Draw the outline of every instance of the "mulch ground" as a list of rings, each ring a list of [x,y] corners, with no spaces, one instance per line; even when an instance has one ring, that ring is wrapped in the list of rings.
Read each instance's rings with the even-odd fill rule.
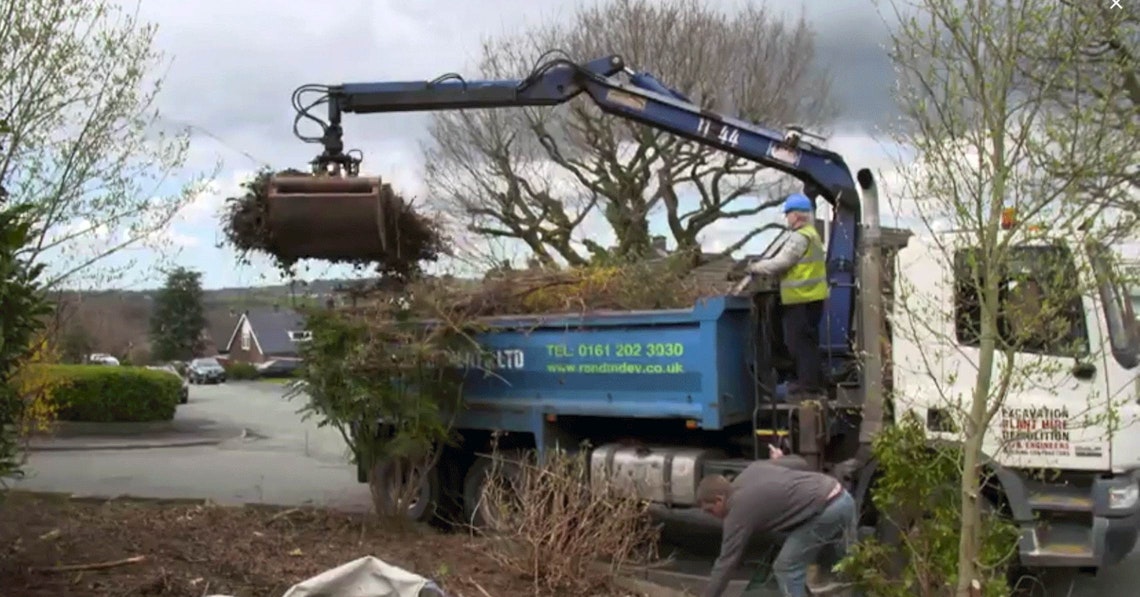
[[[529,580],[503,573],[480,545],[480,540],[463,533],[448,534],[428,529],[384,529],[376,518],[311,509],[230,508],[207,504],[176,504],[140,501],[78,501],[61,497],[10,492],[0,501],[0,597],[134,596],[195,597],[218,594],[242,597],[280,597],[293,584],[368,554],[439,582],[449,594],[470,597],[503,597],[533,594]],[[140,556],[144,559],[101,569],[75,570],[76,566],[113,563]]]

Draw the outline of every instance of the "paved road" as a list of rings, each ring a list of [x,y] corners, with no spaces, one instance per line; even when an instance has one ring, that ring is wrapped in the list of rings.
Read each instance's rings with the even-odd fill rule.
[[[331,464],[343,464],[348,462],[348,449],[340,433],[330,427],[318,428],[316,420],[303,421],[297,412],[304,402],[300,399],[290,401],[282,398],[285,386],[263,382],[231,382],[217,385],[192,386],[190,403],[179,407],[178,417],[205,419],[236,427],[245,427],[257,441],[245,442],[244,449],[293,454]]]
[[[126,495],[175,498],[208,498],[221,503],[268,503],[286,505],[310,504],[365,511],[370,506],[367,488],[355,481],[355,468],[347,463],[345,442],[334,429],[317,427],[314,421],[302,421],[296,413],[299,404],[281,399],[282,386],[249,382],[235,382],[214,386],[191,386],[190,403],[179,407],[178,419],[208,420],[233,429],[235,437],[245,428],[245,437],[232,439],[213,447],[77,452],[33,452],[29,458],[28,477],[15,485],[29,490],[60,491],[102,496]],[[1070,595],[1067,583],[1056,583],[1046,595],[1050,597],[1132,597],[1140,583],[1140,552],[1135,552],[1128,560],[1100,577],[1080,579]],[[680,554],[673,571],[697,575],[707,574],[711,565],[708,556]]]
[[[33,452],[28,460],[28,476],[14,485],[28,490],[61,491],[92,495],[128,495],[168,498],[207,498],[222,503],[272,503],[286,505],[316,504],[356,510],[369,508],[367,487],[356,483],[355,468],[347,463],[344,442],[334,429],[318,429],[315,422],[302,422],[296,412],[297,404],[282,400],[280,386],[256,383],[229,383],[215,386],[191,386],[190,403],[179,407],[177,418],[213,420],[235,429],[235,435],[246,427],[246,438],[230,440],[214,447],[78,452]]]

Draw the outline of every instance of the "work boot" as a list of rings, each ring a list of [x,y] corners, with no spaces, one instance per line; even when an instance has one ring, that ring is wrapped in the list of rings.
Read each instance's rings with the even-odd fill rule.
[[[845,582],[831,570],[813,564],[807,568],[807,586],[812,596],[818,597],[822,596],[833,597],[846,597],[850,592],[851,584]]]
[[[811,564],[806,567],[805,574],[806,583],[810,586],[820,584],[821,570],[821,566],[818,564]]]

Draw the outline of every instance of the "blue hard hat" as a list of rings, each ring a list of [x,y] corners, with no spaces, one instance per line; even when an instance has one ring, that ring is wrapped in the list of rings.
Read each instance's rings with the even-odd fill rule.
[[[788,196],[785,201],[783,211],[785,214],[793,211],[805,211],[809,212],[813,211],[813,206],[811,200],[805,195],[799,193],[795,193]]]

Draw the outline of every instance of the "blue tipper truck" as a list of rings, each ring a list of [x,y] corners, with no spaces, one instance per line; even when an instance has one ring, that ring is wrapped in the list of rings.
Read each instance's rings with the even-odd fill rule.
[[[820,358],[825,361],[829,387],[826,401],[797,403],[784,399],[791,364],[782,341],[777,283],[750,279],[731,296],[714,296],[684,309],[491,318],[479,340],[487,352],[487,372],[472,368],[464,386],[465,407],[455,424],[464,441],[427,473],[409,517],[431,518],[445,502],[458,501],[469,521],[482,519],[477,507],[490,463],[483,457],[497,433],[500,450],[575,448],[588,439],[592,475],[637,479],[639,491],[664,512],[691,512],[702,475],[734,472],[766,454],[768,441],[782,441],[811,467],[841,477],[861,504],[863,526],[878,522],[868,497],[877,468],[868,446],[880,429],[909,411],[927,422],[930,439],[957,441],[944,425],[948,415],[925,374],[911,366],[941,343],[954,345],[948,365],[962,362],[955,382],[965,388],[974,382],[969,364],[977,344],[954,331],[915,340],[892,332],[892,291],[900,278],[913,278],[920,298],[934,301],[946,313],[970,316],[947,280],[958,271],[922,238],[880,227],[877,191],[871,171],[851,173],[843,157],[807,140],[802,130],[774,131],[700,107],[648,74],[631,71],[618,55],[581,64],[553,57],[520,80],[467,81],[455,76],[426,81],[305,85],[297,91],[321,94],[312,104],[295,101],[299,118],[322,123],[322,135],[301,138],[324,146],[312,166],[333,191],[377,193],[379,181],[359,176],[360,158],[343,149],[342,115],[349,114],[557,105],[583,95],[605,112],[753,161],[800,179],[805,194],[832,207],[826,242],[829,294],[821,324]],[[1137,538],[1140,439],[1134,431],[1066,430],[1058,415],[1088,406],[1091,378],[1131,397],[1116,415],[1128,425],[1140,418],[1135,386],[1140,349],[1131,308],[1111,299],[1119,288],[1102,285],[1100,298],[1090,298],[1072,311],[1073,324],[1092,351],[1104,349],[1101,367],[1057,360],[1069,392],[1011,394],[992,435],[1006,436],[1025,450],[993,455],[986,465],[996,478],[986,495],[1021,527],[1020,560],[1024,566],[1094,569],[1120,561],[1133,547]],[[1022,248],[1029,254],[1085,259],[1086,248],[1058,242]],[[1045,480],[1031,473],[1046,467],[1056,472]],[[312,115],[312,106],[326,106],[327,116]],[[943,242],[968,243],[969,239],[949,236]],[[1030,267],[1054,261],[1032,258]]]

